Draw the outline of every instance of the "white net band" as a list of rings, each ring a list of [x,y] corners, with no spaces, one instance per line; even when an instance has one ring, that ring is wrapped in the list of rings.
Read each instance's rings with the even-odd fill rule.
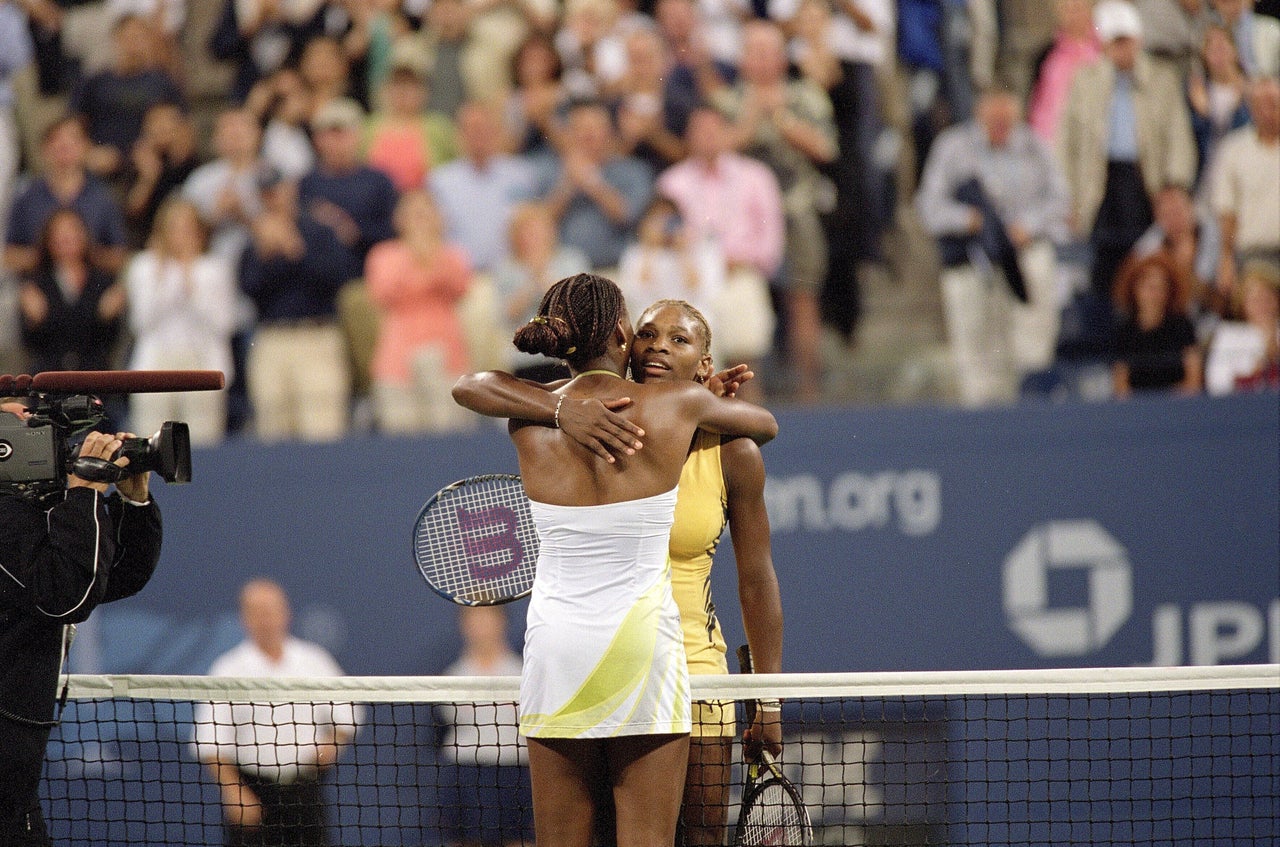
[[[690,678],[693,700],[737,700],[761,696],[762,689],[777,698],[958,696],[988,694],[1095,694],[1151,691],[1242,690],[1280,688],[1280,664],[1194,667],[1135,667],[1026,670],[802,674],[700,675]],[[136,699],[193,699],[233,702],[288,702],[341,699],[363,702],[444,702],[486,699],[515,700],[519,695],[518,677],[369,676],[325,678],[240,678],[172,675],[70,675],[70,698],[126,697]]]

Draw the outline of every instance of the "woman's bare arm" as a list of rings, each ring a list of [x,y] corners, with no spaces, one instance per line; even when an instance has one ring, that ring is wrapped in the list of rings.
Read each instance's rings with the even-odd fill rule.
[[[632,454],[643,446],[638,437],[645,435],[643,429],[616,413],[631,403],[631,398],[625,397],[604,401],[592,398],[570,398],[552,392],[560,383],[546,385],[524,380],[502,371],[489,371],[461,376],[452,388],[452,396],[459,405],[486,416],[522,420],[558,427],[575,440],[609,462],[615,461],[615,455]]]
[[[772,413],[762,407],[730,397],[718,397],[698,384],[690,383],[685,399],[688,404],[688,410],[700,428],[725,435],[747,437],[762,445],[773,439],[778,434],[778,424]]]
[[[721,449],[722,470],[727,492],[729,525],[737,568],[739,599],[744,627],[753,658],[754,671],[762,673],[778,673],[782,671],[783,617],[779,585],[772,558],[770,531],[764,497],[765,469],[759,446],[748,438],[725,440]],[[782,729],[780,720],[765,720],[768,716],[761,713],[759,725],[752,729],[772,755],[781,755]]]

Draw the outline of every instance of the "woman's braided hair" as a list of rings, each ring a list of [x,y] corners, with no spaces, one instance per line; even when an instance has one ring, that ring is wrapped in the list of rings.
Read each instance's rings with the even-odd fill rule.
[[[617,285],[608,279],[591,273],[580,273],[560,280],[550,287],[542,299],[536,317],[516,331],[512,341],[515,347],[523,352],[564,359],[575,366],[599,357],[606,351],[609,340],[625,310],[624,299]]]

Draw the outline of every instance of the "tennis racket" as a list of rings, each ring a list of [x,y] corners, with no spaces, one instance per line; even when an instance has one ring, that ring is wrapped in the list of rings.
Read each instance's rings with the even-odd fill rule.
[[[418,569],[430,587],[441,596],[460,605],[475,606],[503,604],[527,596],[532,590],[538,552],[538,540],[528,500],[519,475],[491,474],[465,478],[443,488],[431,497],[417,517],[413,532],[413,552]]]
[[[792,845],[803,847],[812,842],[812,828],[807,810],[798,791],[786,777],[772,756],[762,748],[758,762],[747,764],[743,797],[733,843],[738,847],[762,847],[766,845]],[[749,674],[753,671],[749,647],[743,644],[737,651],[741,672]],[[756,705],[755,700],[747,700],[745,706],[748,727],[754,724]]]

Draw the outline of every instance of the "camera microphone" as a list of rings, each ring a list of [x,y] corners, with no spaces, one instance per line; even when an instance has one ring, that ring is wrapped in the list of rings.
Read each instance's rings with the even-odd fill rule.
[[[15,387],[24,380],[29,380],[29,389],[39,392],[70,394],[122,394],[221,390],[225,385],[225,375],[219,370],[148,370],[130,371],[117,370],[113,371],[45,371],[30,377],[20,376],[15,378]],[[0,392],[3,392],[4,378],[0,378]]]
[[[191,481],[190,437],[187,423],[167,420],[151,438],[125,437],[119,451],[107,461],[72,455],[78,450],[71,437],[101,424],[106,418],[103,402],[94,395],[221,390],[225,384],[225,375],[219,370],[145,370],[141,371],[47,371],[34,375],[0,375],[0,397],[26,397],[28,409],[24,416],[0,414],[0,491],[7,487],[43,498],[65,485],[67,473],[95,482],[114,482],[131,475],[153,471],[171,484]],[[114,464],[120,457],[129,459],[126,468]]]
[[[0,396],[8,396],[25,395],[31,391],[31,385],[33,378],[28,375],[13,376],[8,374],[0,375]]]

